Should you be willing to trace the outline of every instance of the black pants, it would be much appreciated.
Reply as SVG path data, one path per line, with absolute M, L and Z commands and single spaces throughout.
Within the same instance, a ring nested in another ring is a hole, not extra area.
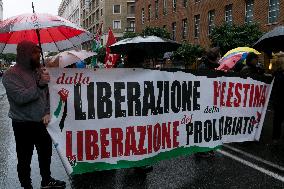
M 44 124 L 39 122 L 19 122 L 13 121 L 12 124 L 14 132 L 16 143 L 16 147 L 18 162 L 17 168 L 18 174 L 19 179 L 22 187 L 30 185 L 31 181 L 30 174 L 31 176 L 31 170 L 30 166 L 34 148 L 35 145 L 38 154 L 38 158 L 41 176 L 43 180 L 49 180 L 51 175 L 50 171 L 50 167 L 52 152 L 52 142 Z
M 284 116 L 283 111 L 281 108 L 276 108 L 278 109 L 274 109 L 273 127 L 273 139 L 275 140 L 279 140 L 281 136 L 281 126 L 284 120 Z

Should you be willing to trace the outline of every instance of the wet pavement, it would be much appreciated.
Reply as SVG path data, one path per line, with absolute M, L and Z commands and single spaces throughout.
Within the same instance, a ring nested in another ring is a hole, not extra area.
M 147 188 L 151 189 L 162 188 L 166 188 L 173 189 L 178 188 L 183 189 L 188 188 L 192 189 L 231 188 L 237 189 L 242 188 L 265 188 L 284 188 L 284 147 L 283 143 L 277 146 L 271 146 L 272 126 L 272 120 L 273 112 L 268 110 L 260 142 L 252 142 L 238 143 L 227 145 L 221 150 L 217 152 L 215 158 L 203 159 L 199 159 L 194 156 L 179 157 L 169 160 L 162 161 L 154 165 L 153 171 L 147 174 L 138 174 L 132 169 L 128 169 L 98 172 L 94 173 L 80 175 L 73 178 L 73 183 L 69 180 L 58 156 L 54 149 L 52 160 L 52 176 L 67 182 L 67 188 L 84 189 L 103 188 L 101 189 L 114 188 L 122 189 L 127 188 Z M 17 161 L 15 150 L 15 143 L 11 124 L 11 120 L 7 117 L 9 106 L 0 78 L 0 175 L 0 189 L 15 189 L 20 188 L 20 184 L 18 180 L 16 167 Z M 32 176 L 34 188 L 39 188 L 41 179 L 40 177 L 36 152 L 35 151 L 32 162 Z

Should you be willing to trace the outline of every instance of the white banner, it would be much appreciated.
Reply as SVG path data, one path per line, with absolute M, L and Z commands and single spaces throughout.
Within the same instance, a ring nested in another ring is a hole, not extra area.
M 98 70 L 76 69 L 50 69 L 51 81 L 49 85 L 50 92 L 52 120 L 48 127 L 49 132 L 69 174 L 79 174 L 92 171 L 133 167 L 152 164 L 160 160 L 178 156 L 216 149 L 224 143 L 259 140 L 271 90 L 271 81 L 260 81 L 249 78 L 233 77 L 218 77 L 196 76 L 191 73 L 179 71 L 174 72 L 154 70 L 136 69 L 106 69 Z

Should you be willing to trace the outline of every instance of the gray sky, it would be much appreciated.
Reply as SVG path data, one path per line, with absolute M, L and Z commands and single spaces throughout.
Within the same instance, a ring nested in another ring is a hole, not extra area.
M 3 13 L 4 19 L 8 18 L 9 17 L 18 15 L 24 13 L 32 13 L 32 1 L 34 2 L 35 10 L 36 12 L 41 13 L 51 13 L 49 14 L 57 15 L 58 8 L 60 4 L 61 0 L 2 0 L 3 2 Z

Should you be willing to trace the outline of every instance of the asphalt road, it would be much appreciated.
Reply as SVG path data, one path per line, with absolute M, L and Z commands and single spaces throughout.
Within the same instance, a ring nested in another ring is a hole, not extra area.
M 237 143 L 226 145 L 216 153 L 215 157 L 207 159 L 197 159 L 194 155 L 175 158 L 170 160 L 162 161 L 154 165 L 154 170 L 150 173 L 146 174 L 138 174 L 132 169 L 128 169 L 98 172 L 76 176 L 71 181 L 67 175 L 55 150 L 53 151 L 52 164 L 52 176 L 59 179 L 67 181 L 67 188 L 81 189 L 104 188 L 102 189 L 113 188 L 123 189 L 126 188 L 147 188 L 151 189 L 162 188 L 167 188 L 171 189 L 180 188 L 188 188 L 193 189 L 198 188 L 202 189 L 213 188 L 232 188 L 236 189 L 241 188 L 247 189 L 248 188 L 284 188 L 284 146 L 283 142 L 277 146 L 271 146 L 272 120 L 273 111 L 268 111 L 260 142 L 253 142 Z M 9 107 L 7 99 L 4 93 L 3 88 L 0 83 L 0 182 L 0 189 L 15 189 L 20 188 L 20 184 L 18 180 L 16 168 L 17 160 L 15 150 L 15 143 L 11 125 L 11 121 L 7 116 Z M 36 152 L 35 150 L 32 162 L 32 176 L 34 188 L 39 188 L 41 179 L 40 177 Z

